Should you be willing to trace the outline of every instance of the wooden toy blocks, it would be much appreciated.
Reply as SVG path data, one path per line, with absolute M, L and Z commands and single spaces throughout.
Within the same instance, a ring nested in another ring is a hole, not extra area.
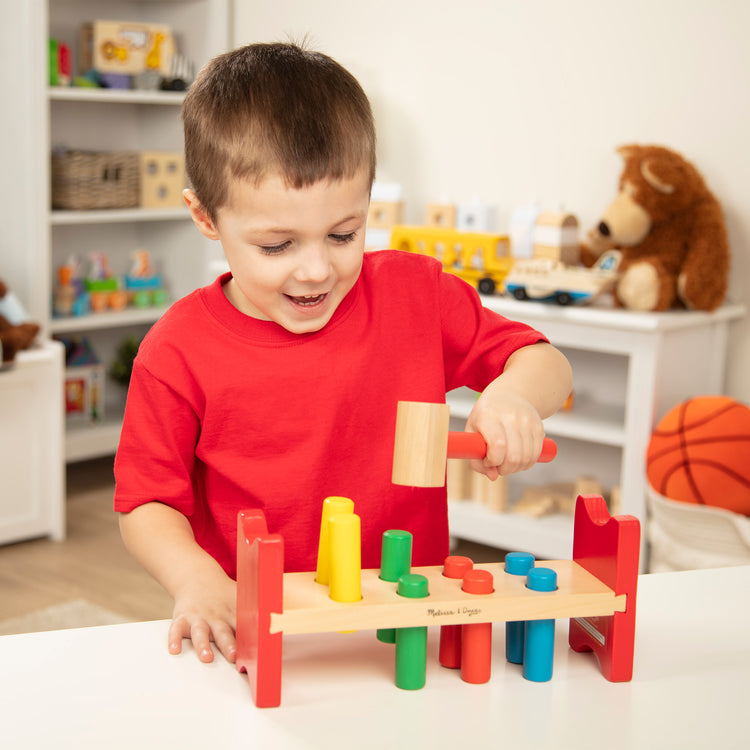
M 158 208 L 179 207 L 183 206 L 182 192 L 186 185 L 184 155 L 179 152 L 143 151 L 139 155 L 140 181 L 140 207 L 145 208 Z

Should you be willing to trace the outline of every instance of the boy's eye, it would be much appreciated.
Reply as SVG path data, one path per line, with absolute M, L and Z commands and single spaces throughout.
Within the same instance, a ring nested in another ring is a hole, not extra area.
M 346 244 L 353 241 L 357 235 L 357 231 L 352 231 L 354 232 L 343 234 L 330 234 L 329 237 L 336 242 L 342 244 Z
M 284 251 L 290 244 L 288 241 L 278 245 L 270 246 L 260 246 L 261 252 L 266 255 L 273 255 L 278 254 Z

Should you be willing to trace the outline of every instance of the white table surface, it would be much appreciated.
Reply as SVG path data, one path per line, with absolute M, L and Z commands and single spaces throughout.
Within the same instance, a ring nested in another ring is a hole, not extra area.
M 547 683 L 528 683 L 504 658 L 504 626 L 495 624 L 493 675 L 488 685 L 464 684 L 456 672 L 437 665 L 438 628 L 430 628 L 427 685 L 421 691 L 401 691 L 393 683 L 393 647 L 377 642 L 373 632 L 285 637 L 281 708 L 255 709 L 246 678 L 222 659 L 203 666 L 189 647 L 179 656 L 170 656 L 166 649 L 167 621 L 0 637 L 0 747 L 5 748 L 287 748 L 447 748 L 463 750 L 478 748 L 659 748 L 750 748 L 750 566 L 644 576 L 639 579 L 635 669 L 633 682 L 617 684 L 605 682 L 591 654 L 576 654 L 567 647 L 567 622 L 557 622 L 553 680 Z

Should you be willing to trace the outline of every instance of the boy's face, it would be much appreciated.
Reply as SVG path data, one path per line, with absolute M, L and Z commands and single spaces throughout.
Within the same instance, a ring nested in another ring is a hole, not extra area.
M 185 198 L 197 226 L 206 237 L 220 240 L 234 278 L 224 287 L 227 298 L 238 310 L 257 319 L 273 321 L 296 335 L 320 330 L 328 323 L 338 306 L 357 281 L 362 265 L 370 186 L 368 178 L 362 173 L 355 178 L 338 181 L 322 181 L 300 189 L 288 188 L 280 176 L 270 175 L 259 184 L 236 180 L 231 184 L 227 205 L 219 209 L 215 224 L 202 212 L 194 194 L 186 190 Z

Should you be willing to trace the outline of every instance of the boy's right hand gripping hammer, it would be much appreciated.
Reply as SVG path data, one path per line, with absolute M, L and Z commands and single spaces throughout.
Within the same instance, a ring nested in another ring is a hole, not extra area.
M 465 458 L 482 459 L 486 456 L 487 444 L 480 433 L 449 431 L 449 405 L 440 403 L 398 402 L 392 480 L 394 484 L 419 487 L 439 487 L 444 486 L 447 458 Z M 545 437 L 538 462 L 550 462 L 556 457 L 557 446 L 551 439 Z

